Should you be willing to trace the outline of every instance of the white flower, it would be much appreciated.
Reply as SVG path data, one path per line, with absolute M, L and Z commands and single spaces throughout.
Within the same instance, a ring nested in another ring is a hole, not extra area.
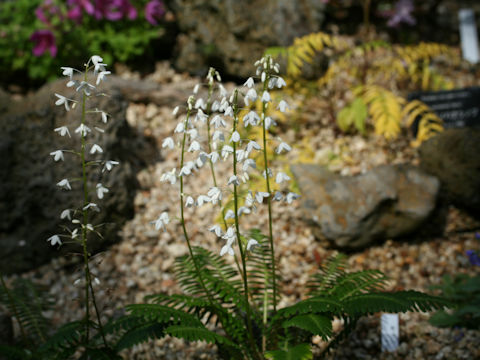
M 62 150 L 56 150 L 58 151 L 51 152 L 50 155 L 54 157 L 54 161 L 56 161 L 56 162 L 60 160 L 64 161 L 64 157 L 63 152 Z
M 266 129 L 268 130 L 271 126 L 272 125 L 276 125 L 276 122 L 270 117 L 266 117 L 264 120 Z
M 83 210 L 87 210 L 91 208 L 93 210 L 97 212 L 100 212 L 100 210 L 98 206 L 96 205 L 98 204 L 93 203 L 89 203 L 83 207 Z
M 94 154 L 98 152 L 99 153 L 103 153 L 103 149 L 98 145 L 97 144 L 93 144 L 93 145 L 90 150 L 90 154 Z
M 278 106 L 277 105 L 277 109 L 278 109 L 283 113 L 285 113 L 287 109 L 290 109 L 289 105 L 285 102 L 287 101 L 281 100 Z
M 78 86 L 79 82 L 76 80 L 71 80 L 67 82 L 66 86 L 69 88 L 74 86 Z
M 265 179 L 267 176 L 268 173 L 268 177 L 271 178 L 273 177 L 273 174 L 271 169 L 269 168 L 268 167 L 267 171 L 263 171 L 262 174 L 262 175 Z
M 198 131 L 194 128 L 193 128 L 189 130 L 188 129 L 187 133 L 190 137 L 191 140 L 193 140 L 197 138 L 198 136 Z
M 105 123 L 107 123 L 108 120 L 107 113 L 106 113 L 102 111 L 100 111 L 101 113 L 102 122 Z
M 249 77 L 243 85 L 243 86 L 247 86 L 248 88 L 252 88 L 254 85 L 254 81 L 252 77 Z
M 249 214 L 251 213 L 251 209 L 249 207 L 243 206 L 241 207 L 240 207 L 238 211 L 238 215 L 241 216 L 243 214 Z
M 215 225 L 210 228 L 207 230 L 213 233 L 218 237 L 221 237 L 223 233 L 221 227 L 219 225 Z
M 94 127 L 95 130 L 103 134 L 105 131 L 104 129 L 98 127 Z
M 246 148 L 248 153 L 250 153 L 253 149 L 258 150 L 262 149 L 261 148 L 259 144 L 252 140 L 248 143 Z
M 252 88 L 247 91 L 247 92 L 244 99 L 247 106 L 249 105 L 249 100 L 254 101 L 257 99 L 257 93 L 254 88 Z
M 213 141 L 217 141 L 219 140 L 223 142 L 225 139 L 223 132 L 219 130 L 216 130 L 213 134 L 212 139 Z
M 70 67 L 61 67 L 61 69 L 65 71 L 62 72 L 62 75 L 68 76 L 70 79 L 71 80 L 72 78 L 74 69 Z
M 98 74 L 96 82 L 96 85 L 99 85 L 101 81 L 105 81 L 105 76 L 111 74 L 111 72 L 109 71 L 100 71 Z
M 176 183 L 176 168 L 173 168 L 171 171 L 163 174 L 162 175 L 160 179 L 161 182 L 169 181 L 172 185 Z
M 171 137 L 166 137 L 162 143 L 162 148 L 168 147 L 166 148 L 173 149 L 174 147 L 174 141 Z
M 95 55 L 91 57 L 91 60 L 94 65 L 94 74 L 96 75 L 98 71 L 104 71 L 107 64 L 103 64 L 102 62 L 103 60 L 104 59 L 97 55 Z
M 63 210 L 60 216 L 60 219 L 63 219 L 68 218 L 66 219 L 71 220 L 71 210 L 69 209 L 65 209 L 67 210 Z
M 243 164 L 242 169 L 245 173 L 247 171 L 249 167 L 255 170 L 256 166 L 255 160 L 251 159 L 246 159 L 244 163 Z
M 198 120 L 201 121 L 203 123 L 205 123 L 208 118 L 208 116 L 201 110 L 203 109 L 198 109 L 197 113 L 194 120 L 196 123 Z
M 55 128 L 54 131 L 59 133 L 61 137 L 62 136 L 68 135 L 71 138 L 69 130 L 66 126 L 60 126 L 62 127 Z
M 238 179 L 236 175 L 231 175 L 229 179 L 227 185 L 233 184 L 238 186 L 239 184 L 239 183 Z
M 234 255 L 234 251 L 232 247 L 231 247 L 235 240 L 234 238 L 229 238 L 227 241 L 226 245 L 225 245 L 221 248 L 220 255 L 221 256 L 225 255 L 227 253 L 232 256 Z
M 240 139 L 240 134 L 236 131 L 234 131 L 231 137 L 230 142 L 234 142 L 237 143 Z
M 60 245 L 62 245 L 62 243 L 59 236 L 58 235 L 54 235 L 52 236 L 45 241 L 49 242 L 53 246 L 57 244 Z
M 179 106 L 177 106 L 173 109 L 172 114 L 172 115 L 176 116 L 179 110 Z
M 225 121 L 221 116 L 217 114 L 217 115 L 214 116 L 210 122 L 210 125 L 213 125 L 215 128 L 224 127 L 226 126 L 226 122 Z
M 283 151 L 289 152 L 290 150 L 291 152 L 291 147 L 286 143 L 282 141 L 276 149 L 275 151 L 278 155 L 279 154 Z
M 162 212 L 158 218 L 153 223 L 155 224 L 155 228 L 156 230 L 160 230 L 162 227 L 165 232 L 166 228 L 165 226 L 170 222 L 169 217 L 167 212 Z
M 194 205 L 195 204 L 195 200 L 192 198 L 194 197 L 188 196 L 186 200 L 185 205 L 186 207 L 190 207 Z
M 269 93 L 267 92 L 269 91 L 264 91 L 263 95 L 262 96 L 262 102 L 266 103 L 271 101 L 271 98 Z
M 200 195 L 199 197 L 198 195 L 197 202 L 197 206 L 201 206 L 205 203 L 206 203 L 210 202 L 210 198 L 208 196 L 204 195 Z
M 220 154 L 219 156 L 218 152 L 215 151 L 210 154 L 210 159 L 212 163 L 216 163 L 220 157 Z
M 210 188 L 207 194 L 210 198 L 213 205 L 214 204 L 215 205 L 218 201 L 222 200 L 222 194 L 221 190 L 217 187 L 214 187 Z
M 197 109 L 201 109 L 205 110 L 206 109 L 206 105 L 203 99 L 201 98 L 199 98 L 195 103 L 194 108 Z
M 232 116 L 234 115 L 233 110 L 234 109 L 230 106 L 228 106 L 225 111 L 224 114 L 226 116 Z
M 55 105 L 59 106 L 63 104 L 64 104 L 66 111 L 69 111 L 70 109 L 70 105 L 69 107 L 68 101 L 74 101 L 69 99 L 64 96 L 60 95 L 56 93 L 55 92 L 55 96 L 59 97 L 58 98 L 58 100 L 56 100 Z
M 249 239 L 247 245 L 247 250 L 249 251 L 253 251 L 255 247 L 259 246 L 259 244 L 257 240 L 253 239 Z
M 185 128 L 184 124 L 183 122 L 179 122 L 176 127 L 174 131 L 174 133 L 180 133 L 184 132 Z
M 277 82 L 277 78 L 273 77 L 271 78 L 270 79 L 268 84 L 268 88 L 270 89 L 274 88 Z
M 199 151 L 200 149 L 200 143 L 196 141 L 193 141 L 190 146 L 188 150 L 188 152 L 192 152 Z
M 96 186 L 97 197 L 100 199 L 102 199 L 104 196 L 104 194 L 109 192 L 109 189 L 104 187 L 101 183 L 98 183 Z
M 285 81 L 282 77 L 278 77 L 277 80 L 276 84 L 277 88 L 281 88 L 285 86 L 286 86 L 286 82 Z
M 86 136 L 90 131 L 91 133 L 91 129 L 87 126 L 83 124 L 79 124 L 81 125 L 75 129 L 75 133 L 78 133 L 82 136 Z
M 82 90 L 84 91 L 85 95 L 89 96 L 91 95 L 91 91 L 95 89 L 95 86 L 92 85 L 85 81 L 81 81 L 79 86 L 76 89 L 77 92 L 79 92 Z
M 233 149 L 232 147 L 228 145 L 225 145 L 222 147 L 221 154 L 225 161 L 229 155 L 232 154 L 233 154 Z
M 268 197 L 271 195 L 267 192 L 256 192 L 255 197 L 255 198 L 258 203 L 263 203 L 263 199 Z
M 193 94 L 197 94 L 199 90 L 200 86 L 200 84 L 196 84 L 193 89 Z
M 276 191 L 273 197 L 273 200 L 277 201 L 281 201 L 283 199 L 283 195 L 280 191 Z
M 69 182 L 68 179 L 62 179 L 61 181 L 56 184 L 58 186 L 66 190 L 71 190 L 71 187 Z
M 202 151 L 199 155 L 195 163 L 198 168 L 202 167 L 206 162 L 209 157 L 210 156 L 206 153 Z
M 297 194 L 292 192 L 289 192 L 286 196 L 285 201 L 289 204 L 291 204 L 293 200 L 300 198 L 300 195 Z
M 224 219 L 226 220 L 230 219 L 234 219 L 235 218 L 235 214 L 233 210 L 229 209 L 226 213 Z
M 106 170 L 111 171 L 112 167 L 119 164 L 119 162 L 111 160 L 107 160 L 105 163 L 103 168 L 102 171 L 103 173 Z
M 266 74 L 267 73 L 263 72 L 261 74 L 261 81 L 264 82 L 265 82 L 266 78 Z
M 282 172 L 278 172 L 280 173 L 277 173 L 275 181 L 279 184 L 285 181 L 291 180 L 290 179 L 290 177 L 286 174 Z
M 243 118 L 244 127 L 246 127 L 249 125 L 255 126 L 259 123 L 260 119 L 260 118 L 256 112 L 254 111 L 250 111 L 250 112 L 246 114 Z

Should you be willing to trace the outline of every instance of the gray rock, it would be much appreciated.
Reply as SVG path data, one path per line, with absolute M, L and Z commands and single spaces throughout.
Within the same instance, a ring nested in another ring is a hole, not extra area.
M 461 129 L 448 129 L 423 143 L 419 148 L 420 162 L 420 167 L 426 172 L 439 178 L 442 189 L 441 193 L 446 202 L 454 205 L 467 211 L 476 218 L 480 218 L 480 129 L 465 128 Z
M 50 236 L 64 232 L 61 225 L 69 225 L 58 217 L 64 209 L 81 207 L 82 193 L 80 182 L 72 183 L 73 191 L 63 191 L 55 184 L 63 178 L 81 178 L 80 158 L 65 152 L 65 162 L 55 163 L 50 152 L 60 149 L 80 149 L 80 139 L 73 131 L 78 125 L 81 112 L 77 109 L 66 113 L 64 107 L 56 106 L 54 92 L 77 100 L 81 97 L 66 87 L 64 79 L 44 86 L 36 93 L 17 103 L 11 103 L 7 112 L 0 113 L 0 157 L 3 162 L 0 172 L 0 268 L 0 272 L 13 273 L 27 270 L 49 261 L 51 257 L 77 250 L 77 245 L 65 246 L 59 251 L 51 247 L 46 241 Z M 137 186 L 135 170 L 146 164 L 141 156 L 158 157 L 158 151 L 131 129 L 126 121 L 126 110 L 128 103 L 114 79 L 102 89 L 109 95 L 94 97 L 88 107 L 101 109 L 112 115 L 107 125 L 100 122 L 100 113 L 88 118 L 91 128 L 98 126 L 105 129 L 104 135 L 94 130 L 87 142 L 99 144 L 105 150 L 101 158 L 119 161 L 121 166 L 114 167 L 112 171 L 101 173 L 97 167 L 89 173 L 88 182 L 91 189 L 91 201 L 97 203 L 102 211 L 90 221 L 95 225 L 104 224 L 99 230 L 103 238 L 92 235 L 89 239 L 89 251 L 96 251 L 117 240 L 117 234 L 124 222 L 133 216 L 133 201 Z M 102 201 L 97 198 L 94 189 L 99 182 L 111 190 Z M 52 130 L 64 124 L 69 127 L 72 138 L 61 137 Z
M 315 0 L 298 1 L 284 0 L 251 0 L 247 1 L 227 0 L 216 0 L 212 1 L 198 0 L 173 0 L 170 5 L 175 14 L 181 34 L 177 38 L 177 57 L 175 65 L 178 69 L 201 75 L 205 75 L 210 65 L 219 69 L 224 74 L 237 77 L 250 77 L 254 72 L 253 62 L 261 57 L 268 46 L 284 46 L 291 45 L 295 37 L 302 36 L 312 32 L 319 31 L 324 18 L 325 3 Z
M 320 166 L 303 164 L 298 164 L 291 167 L 293 173 L 303 195 L 302 205 L 306 221 L 313 225 L 314 234 L 319 238 L 327 239 L 342 248 L 360 248 L 368 245 L 378 240 L 402 237 L 419 229 L 432 214 L 435 209 L 439 186 L 439 181 L 434 177 L 426 174 L 416 167 L 407 165 L 381 166 L 362 175 L 350 177 L 343 177 L 335 174 Z

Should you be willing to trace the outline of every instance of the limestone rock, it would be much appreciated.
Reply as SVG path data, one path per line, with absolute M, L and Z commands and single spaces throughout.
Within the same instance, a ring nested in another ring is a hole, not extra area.
M 319 238 L 325 238 L 333 242 L 337 246 L 343 248 L 360 248 L 371 244 L 377 240 L 401 237 L 418 230 L 430 216 L 435 209 L 439 186 L 439 181 L 434 177 L 426 174 L 416 167 L 408 165 L 380 166 L 362 175 L 350 177 L 343 177 L 335 174 L 320 166 L 303 164 L 298 164 L 291 167 L 303 196 L 302 204 L 306 221 L 312 224 L 315 235 Z
M 325 4 L 320 1 L 312 0 L 303 1 L 279 0 L 251 0 L 247 1 L 227 0 L 220 1 L 190 0 L 173 0 L 170 5 L 175 14 L 181 35 L 177 36 L 177 50 L 178 54 L 175 64 L 178 69 L 204 76 L 210 66 L 214 66 L 224 74 L 236 77 L 247 77 L 254 74 L 253 62 L 261 57 L 268 46 L 285 46 L 290 45 L 295 37 L 302 36 L 312 32 L 319 31 L 324 18 Z
M 420 162 L 420 167 L 426 172 L 439 178 L 442 189 L 441 193 L 447 202 L 467 211 L 477 218 L 480 218 L 480 129 L 464 128 L 462 129 L 448 129 L 423 143 L 419 148 Z
M 0 113 L 0 156 L 3 161 L 0 173 L 0 272 L 13 273 L 28 270 L 48 261 L 59 254 L 74 251 L 74 246 L 64 246 L 60 252 L 49 245 L 46 239 L 55 234 L 64 233 L 61 226 L 69 224 L 59 218 L 64 209 L 81 207 L 82 192 L 80 182 L 72 182 L 73 191 L 63 191 L 55 184 L 64 178 L 81 178 L 80 157 L 64 152 L 65 161 L 54 162 L 50 152 L 60 149 L 79 149 L 80 138 L 73 132 L 79 123 L 80 109 L 68 112 L 62 107 L 54 105 L 57 93 L 78 100 L 80 96 L 64 86 L 66 82 L 62 80 L 46 85 L 37 92 L 16 103 L 11 103 L 7 112 Z M 103 148 L 102 158 L 121 162 L 110 172 L 100 172 L 98 168 L 92 170 L 88 179 L 91 192 L 91 200 L 99 205 L 101 212 L 91 220 L 94 225 L 105 224 L 99 230 L 103 237 L 93 236 L 89 239 L 89 250 L 96 251 L 115 241 L 123 223 L 133 216 L 133 203 L 136 187 L 135 169 L 145 164 L 139 153 L 143 150 L 151 156 L 155 156 L 147 142 L 130 128 L 126 120 L 126 109 L 128 104 L 119 87 L 111 84 L 104 90 L 109 95 L 94 97 L 88 103 L 91 108 L 100 108 L 112 116 L 107 125 L 100 122 L 100 114 L 88 115 L 92 130 L 87 151 L 94 142 Z M 102 200 L 97 199 L 94 188 L 98 182 L 111 190 Z M 59 136 L 53 129 L 65 125 L 70 128 L 71 138 Z M 94 130 L 94 126 L 105 128 L 104 135 Z

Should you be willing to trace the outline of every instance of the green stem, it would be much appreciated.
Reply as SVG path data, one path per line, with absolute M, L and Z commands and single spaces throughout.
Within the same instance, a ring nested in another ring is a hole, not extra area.
M 262 105 L 262 112 L 263 148 L 264 162 L 266 185 L 267 191 L 270 195 L 267 197 L 268 215 L 269 235 L 269 239 L 271 251 L 272 276 L 273 292 L 273 311 L 276 312 L 277 297 L 276 274 L 275 254 L 274 249 L 273 235 L 272 214 L 271 198 L 272 198 L 269 176 L 268 166 L 267 147 L 267 131 L 265 121 L 267 109 L 267 103 L 263 102 Z M 270 77 L 270 64 L 267 60 L 267 68 L 265 69 L 266 75 L 265 80 L 263 86 L 263 92 L 268 91 L 268 84 Z
M 243 278 L 246 312 L 247 328 L 249 337 L 248 338 L 253 351 L 256 356 L 260 356 L 253 336 L 251 315 L 251 309 L 249 301 L 249 295 L 248 278 L 246 262 L 246 257 L 240 235 L 238 211 L 238 197 L 237 184 L 234 182 L 234 210 L 236 235 L 242 263 L 243 271 Z M 236 89 L 234 95 L 233 107 L 234 113 L 233 132 L 236 132 L 238 121 L 238 92 Z M 237 176 L 236 142 L 233 142 L 233 173 L 236 178 Z
M 86 170 L 85 151 L 86 145 L 85 132 L 81 131 L 81 152 L 80 152 L 82 167 L 82 176 L 84 197 L 82 209 L 83 218 L 82 227 L 82 244 L 84 264 L 85 280 L 85 306 L 86 310 L 85 317 L 85 337 L 84 341 L 87 345 L 89 340 L 90 320 L 89 295 L 90 272 L 89 269 L 89 263 L 87 245 L 87 235 L 88 213 L 88 209 L 86 209 L 88 202 L 88 187 Z M 85 127 L 86 103 L 87 95 L 83 91 L 82 98 L 82 107 L 81 124 Z M 87 81 L 88 68 L 86 66 L 84 81 Z

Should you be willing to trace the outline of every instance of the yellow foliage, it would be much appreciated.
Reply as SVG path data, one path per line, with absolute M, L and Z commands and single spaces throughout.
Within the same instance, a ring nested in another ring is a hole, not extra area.
M 404 118 L 407 127 L 411 127 L 415 120 L 418 119 L 418 127 L 416 140 L 412 142 L 412 146 L 419 146 L 424 141 L 440 132 L 444 129 L 442 120 L 424 103 L 418 100 L 413 100 L 405 106 L 402 112 L 402 118 Z
M 402 110 L 405 101 L 402 97 L 398 96 L 382 87 L 375 85 L 368 85 L 357 88 L 355 92 L 358 96 L 360 96 L 368 107 L 368 111 L 374 126 L 375 134 L 383 136 L 387 139 L 392 139 L 397 137 L 401 130 Z

